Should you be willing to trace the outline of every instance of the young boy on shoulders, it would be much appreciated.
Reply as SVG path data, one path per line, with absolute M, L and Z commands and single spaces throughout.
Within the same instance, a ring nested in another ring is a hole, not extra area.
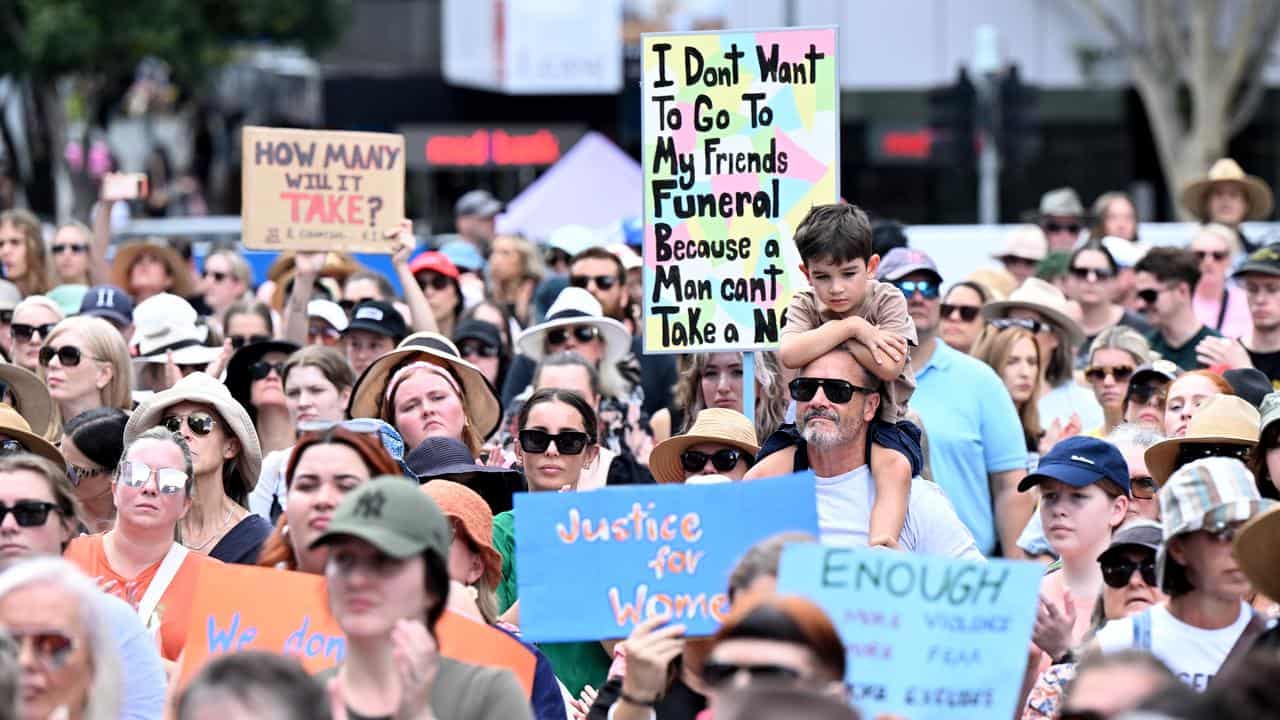
M 882 381 L 880 412 L 871 425 L 870 467 L 876 490 L 868 536 L 870 545 L 895 548 L 905 522 L 911 479 L 920 473 L 923 462 L 919 428 L 905 419 L 907 404 L 915 384 L 909 361 L 909 346 L 917 343 L 915 327 L 908 314 L 906 299 L 894 285 L 874 280 L 880 258 L 872 252 L 872 230 L 866 214 L 853 204 L 832 204 L 813 207 L 795 231 L 794 239 L 801 258 L 801 269 L 813 289 L 797 291 L 788 309 L 781 332 L 779 358 L 784 367 L 798 369 L 840 345 L 846 346 L 862 366 Z

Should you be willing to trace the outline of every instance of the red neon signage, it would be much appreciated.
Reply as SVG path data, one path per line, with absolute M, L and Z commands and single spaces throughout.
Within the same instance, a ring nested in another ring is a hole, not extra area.
M 508 166 L 548 165 L 555 163 L 561 156 L 562 152 L 559 139 L 550 130 L 543 128 L 526 133 L 510 132 L 499 129 L 479 129 L 467 134 L 437 134 L 428 138 L 424 145 L 424 156 L 428 165 L 447 166 L 483 166 L 487 165 Z

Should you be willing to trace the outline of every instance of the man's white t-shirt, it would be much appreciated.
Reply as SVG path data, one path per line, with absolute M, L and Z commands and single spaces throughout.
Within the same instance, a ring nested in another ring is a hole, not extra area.
M 1209 630 L 1191 626 L 1177 619 L 1163 606 L 1153 606 L 1149 609 L 1151 653 L 1166 664 L 1182 681 L 1197 691 L 1204 691 L 1247 626 L 1252 616 L 1252 609 L 1242 601 L 1238 618 L 1230 625 L 1222 629 Z M 1103 653 L 1132 648 L 1142 649 L 1135 638 L 1132 616 L 1109 622 L 1097 632 L 1096 639 Z
M 938 485 L 918 478 L 913 478 L 904 527 L 899 539 L 902 550 L 926 554 L 978 560 L 984 559 L 969 530 L 959 518 L 954 508 Z M 877 493 L 868 466 L 864 465 L 839 476 L 829 478 L 817 477 L 818 516 L 822 544 L 841 547 L 865 547 L 868 543 L 870 513 Z

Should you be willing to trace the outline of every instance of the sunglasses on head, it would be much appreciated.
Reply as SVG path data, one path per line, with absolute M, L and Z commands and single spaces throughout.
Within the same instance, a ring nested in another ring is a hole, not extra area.
M 499 356 L 499 348 L 497 345 L 479 340 L 471 340 L 469 339 L 461 342 L 458 346 L 460 355 L 465 358 L 472 357 L 493 358 Z
M 1114 277 L 1114 272 L 1109 268 L 1093 268 L 1071 267 L 1068 272 L 1074 277 L 1081 280 L 1089 280 L 1091 275 L 1093 279 L 1100 280 L 1106 280 Z
M 71 637 L 57 630 L 51 630 L 26 633 L 10 629 L 8 633 L 19 647 L 28 645 L 40 664 L 49 669 L 56 670 L 63 668 L 67 663 L 71 654 L 77 645 Z
M 590 440 L 589 436 L 584 432 L 580 431 L 566 430 L 553 434 L 537 429 L 521 429 L 518 435 L 521 448 L 525 453 L 540 454 L 545 453 L 553 441 L 558 453 L 562 455 L 577 455 L 583 452 Z
M 797 377 L 792 380 L 788 386 L 791 398 L 799 402 L 809 402 L 814 398 L 819 387 L 821 387 L 827 400 L 836 404 L 844 404 L 850 401 L 855 392 L 870 394 L 875 393 L 873 389 L 855 385 L 844 380 L 831 378 Z
M 297 428 L 299 432 L 316 433 L 323 433 L 338 428 L 357 433 L 370 434 L 379 433 L 385 428 L 390 427 L 381 421 L 369 418 L 357 418 L 343 421 L 330 421 L 318 420 L 299 423 Z
M 940 285 L 932 280 L 921 280 L 913 281 L 901 280 L 893 283 L 903 294 L 906 298 L 910 299 L 915 293 L 919 293 L 926 299 L 936 299 L 940 293 Z
M 1225 251 L 1213 251 L 1209 252 L 1203 251 L 1193 251 L 1193 253 L 1199 262 L 1203 262 L 1208 257 L 1212 257 L 1212 259 L 1218 262 L 1224 262 L 1229 256 L 1229 252 Z
M 282 371 L 285 363 L 273 363 L 265 361 L 259 361 L 252 364 L 249 368 L 251 376 L 255 381 L 265 379 L 274 371 L 277 377 L 282 377 Z
M 176 434 L 180 433 L 184 418 L 187 426 L 196 436 L 206 436 L 211 432 L 216 422 L 215 418 L 207 412 L 196 412 L 185 416 L 173 415 L 165 416 L 159 424 L 171 433 Z
M 229 337 L 233 348 L 238 350 L 248 345 L 267 342 L 272 339 L 270 335 L 255 334 L 253 335 L 234 335 Z
M 68 345 L 57 348 L 47 345 L 40 349 L 38 357 L 40 366 L 48 368 L 55 356 L 62 367 L 77 367 L 83 359 L 83 354 L 78 348 Z
M 1019 328 L 1027 330 L 1034 334 L 1051 331 L 1052 327 L 1046 323 L 1037 320 L 1026 318 L 998 318 L 990 321 L 992 326 L 999 330 L 1011 328 Z
M 1145 305 L 1152 305 L 1156 303 L 1161 292 L 1159 289 L 1149 288 L 1148 288 L 1137 291 L 1134 296 Z
M 953 319 L 956 314 L 959 313 L 959 319 L 963 322 L 971 322 L 977 318 L 980 312 L 981 308 L 977 306 L 957 305 L 944 303 L 940 305 L 941 317 L 945 319 Z
M 169 495 L 178 493 L 185 489 L 188 477 L 184 471 L 174 468 L 154 468 L 144 463 L 132 461 L 125 461 L 120 465 L 119 474 L 119 481 L 131 488 L 140 489 L 146 486 L 153 476 L 156 478 L 156 487 L 160 494 Z
M 1068 223 L 1062 224 L 1050 221 L 1044 224 L 1043 227 L 1046 233 L 1070 232 L 1077 235 L 1081 229 L 1081 225 L 1074 223 Z
M 423 273 L 417 277 L 418 283 L 424 290 L 429 287 L 435 290 L 443 290 L 448 288 L 451 284 L 451 279 L 444 275 L 435 273 Z
M 2 524 L 6 515 L 12 513 L 17 524 L 22 527 L 35 527 L 44 525 L 50 511 L 59 511 L 56 504 L 44 501 L 32 500 L 19 500 L 9 507 L 0 502 L 0 524 Z
M 797 681 L 801 676 L 800 672 L 790 667 L 773 664 L 760 664 L 744 665 L 709 661 L 703 664 L 702 679 L 707 685 L 713 687 L 721 687 L 742 672 L 749 676 L 751 682 L 760 681 L 770 682 Z
M 608 291 L 618 284 L 618 277 L 607 275 L 590 276 L 586 275 L 572 275 L 570 279 L 570 284 L 574 287 L 586 289 L 592 284 L 602 291 Z
M 86 253 L 88 250 L 88 246 L 83 244 L 52 244 L 52 254 L 59 255 L 64 254 L 69 252 L 77 255 Z
M 1239 445 L 1219 443 L 1208 443 L 1188 442 L 1179 446 L 1175 468 L 1197 460 L 1212 457 L 1222 457 L 1238 459 L 1242 461 L 1247 461 L 1250 454 L 1250 447 L 1246 445 Z
M 16 342 L 26 343 L 32 341 L 33 337 L 37 335 L 42 339 L 47 338 L 57 324 L 51 323 L 40 325 L 32 325 L 20 323 L 12 323 L 10 329 L 11 335 Z
M 722 473 L 729 472 L 736 467 L 740 459 L 744 459 L 744 454 L 741 450 L 734 448 L 723 448 L 712 453 L 707 453 L 695 450 L 686 450 L 681 454 L 680 459 L 683 468 L 686 472 L 695 473 L 704 469 L 708 460 L 710 460 L 715 470 Z
M 1086 379 L 1094 383 L 1102 382 L 1108 376 L 1112 376 L 1117 383 L 1122 383 L 1128 380 L 1134 372 L 1135 368 L 1131 366 L 1118 366 L 1112 367 L 1096 366 L 1092 366 L 1083 371 Z
M 563 345 L 568 339 L 570 332 L 577 342 L 583 344 L 588 343 L 596 339 L 600 335 L 600 331 L 598 327 L 587 325 L 574 326 L 571 331 L 562 327 L 552 329 L 547 332 L 547 343 L 551 346 L 556 346 Z
M 85 468 L 74 464 L 68 463 L 67 468 L 67 475 L 73 487 L 78 487 L 85 479 L 106 473 L 108 471 L 103 468 Z
M 1140 476 L 1135 476 L 1130 478 L 1130 493 L 1134 498 L 1148 500 L 1155 498 L 1158 489 L 1158 485 L 1150 475 L 1144 475 Z
M 1156 569 L 1154 557 L 1149 557 L 1140 562 L 1136 562 L 1128 558 L 1121 558 L 1109 559 L 1100 565 L 1104 582 L 1109 586 L 1116 589 L 1122 588 L 1129 584 L 1130 579 L 1135 571 L 1140 572 L 1142 580 L 1150 587 L 1156 587 Z

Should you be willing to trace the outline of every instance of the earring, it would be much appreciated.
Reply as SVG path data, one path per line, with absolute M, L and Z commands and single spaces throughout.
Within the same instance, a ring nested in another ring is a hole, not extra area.
M 282 525 L 281 529 L 281 533 L 282 537 L 287 537 L 289 534 L 289 527 L 286 521 L 286 523 Z

